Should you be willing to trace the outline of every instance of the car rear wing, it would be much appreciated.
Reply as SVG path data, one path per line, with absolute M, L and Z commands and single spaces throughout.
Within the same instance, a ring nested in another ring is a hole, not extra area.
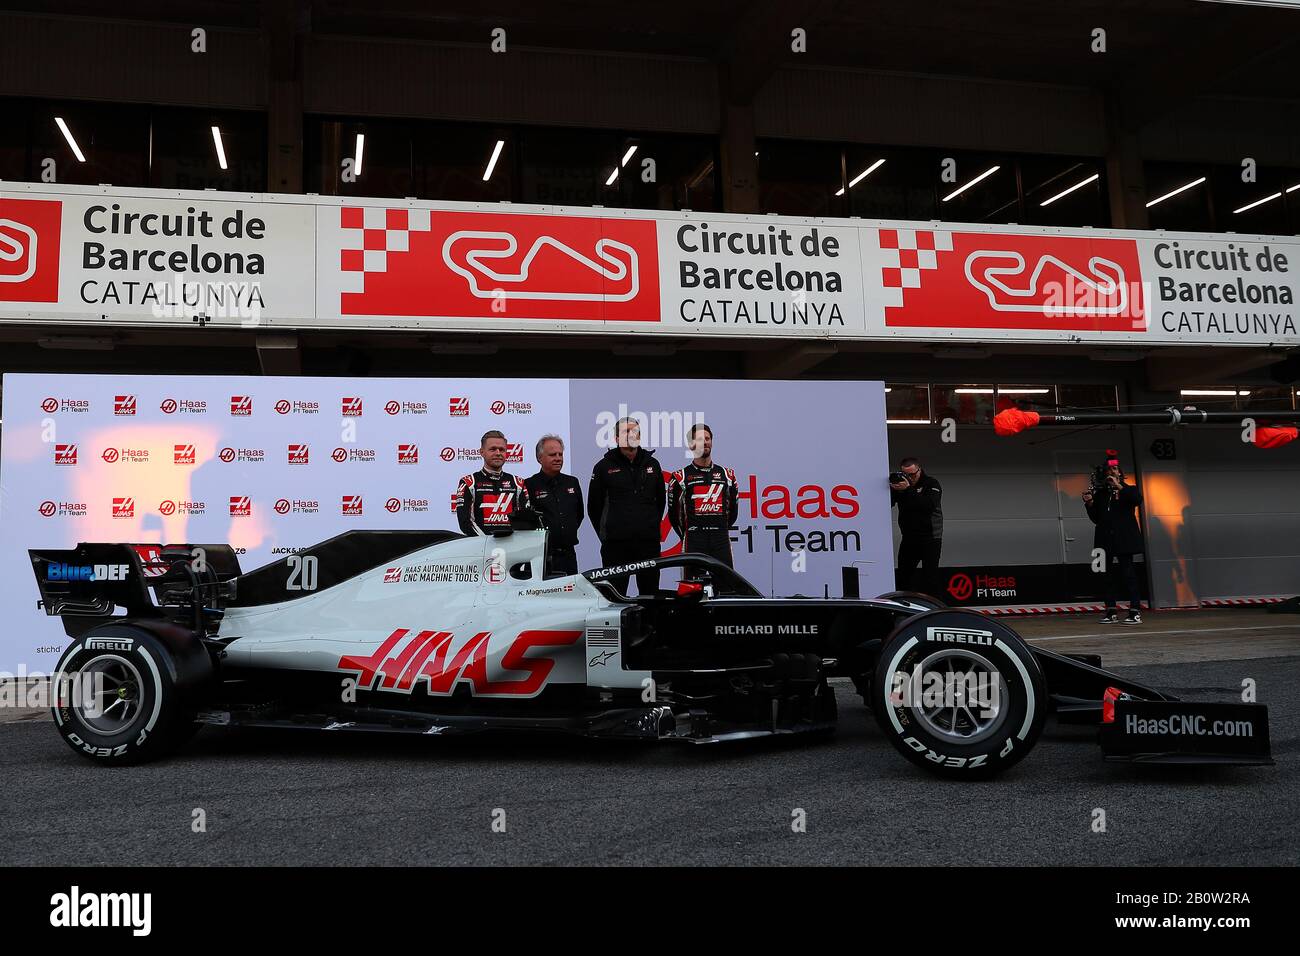
M 81 543 L 72 549 L 34 549 L 29 551 L 40 594 L 38 605 L 50 616 L 61 616 L 70 635 L 117 616 L 164 617 L 166 607 L 208 603 L 217 596 L 202 593 L 217 588 L 241 573 L 237 556 L 229 545 L 205 544 L 168 545 L 113 543 Z

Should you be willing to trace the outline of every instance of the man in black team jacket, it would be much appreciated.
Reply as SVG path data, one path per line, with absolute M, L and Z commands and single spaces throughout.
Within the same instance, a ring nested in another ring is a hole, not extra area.
M 684 553 L 708 554 L 733 567 L 730 530 L 738 515 L 738 488 L 734 472 L 712 462 L 712 431 L 708 425 L 699 422 L 691 427 L 687 437 L 694 456 L 693 462 L 672 475 L 668 488 L 668 512 L 674 529 L 682 540 Z
M 553 576 L 576 574 L 578 569 L 575 549 L 578 543 L 578 530 L 584 515 L 583 498 L 579 482 L 575 477 L 561 473 L 564 462 L 564 447 L 562 439 L 555 435 L 545 435 L 536 445 L 536 457 L 541 470 L 524 481 L 534 510 L 544 516 L 547 529 L 546 575 Z
M 1129 598 L 1129 610 L 1123 625 L 1137 625 L 1142 623 L 1140 594 L 1133 556 L 1144 552 L 1144 543 L 1136 512 L 1142 501 L 1142 494 L 1136 486 L 1126 483 L 1116 450 L 1108 449 L 1103 482 L 1097 487 L 1090 486 L 1083 494 L 1083 501 L 1089 517 L 1095 525 L 1094 549 L 1101 549 L 1106 565 L 1105 593 L 1106 611 L 1100 623 L 1111 624 L 1117 621 L 1117 599 L 1122 590 Z
M 908 457 L 900 462 L 902 482 L 891 482 L 891 502 L 898 507 L 898 520 L 901 536 L 898 558 L 898 587 L 904 590 L 915 590 L 936 596 L 939 592 L 938 569 L 942 543 L 943 520 L 941 502 L 942 490 L 938 481 L 926 473 L 917 459 Z M 920 575 L 915 572 L 919 563 L 922 569 Z
M 660 554 L 661 526 L 666 500 L 665 482 L 662 467 L 653 454 L 640 446 L 640 429 L 636 419 L 624 418 L 617 423 L 617 447 L 609 450 L 594 467 L 588 493 L 588 514 L 601 542 L 602 566 L 611 567 L 657 558 Z M 636 571 L 639 594 L 653 594 L 658 588 L 658 569 Z M 629 572 L 608 578 L 620 592 L 626 594 L 629 582 Z
M 467 535 L 484 535 L 496 530 L 510 527 L 513 516 L 523 511 L 531 510 L 529 495 L 523 481 L 503 470 L 507 452 L 507 442 L 501 431 L 488 431 L 482 436 L 480 450 L 483 460 L 483 468 L 460 479 L 456 492 L 456 513 L 461 532 Z

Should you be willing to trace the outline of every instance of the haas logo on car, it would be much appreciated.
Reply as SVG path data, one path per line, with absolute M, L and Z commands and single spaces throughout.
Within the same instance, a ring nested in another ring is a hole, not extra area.
M 1134 239 L 1075 236 L 948 232 L 936 230 L 880 229 L 879 234 L 881 281 L 886 293 L 885 324 L 892 327 L 953 327 L 975 329 L 1142 332 L 1146 327 L 1137 244 Z
M 59 299 L 59 267 L 62 201 L 0 198 L 0 301 L 56 303 Z
M 444 630 L 421 630 L 413 634 L 411 628 L 397 628 L 369 655 L 342 655 L 337 665 L 338 670 L 357 674 L 358 689 L 409 693 L 421 682 L 427 694 L 437 696 L 451 695 L 458 681 L 467 683 L 475 697 L 534 697 L 541 691 L 556 665 L 556 659 L 543 655 L 527 656 L 533 649 L 569 647 L 579 641 L 581 630 L 524 630 L 511 640 L 500 656 L 499 669 L 507 673 L 523 673 L 523 677 L 494 680 L 488 677 L 489 648 L 494 639 L 491 631 L 481 631 L 463 640 Z M 400 576 L 401 568 L 389 568 L 384 579 L 395 570 Z
M 659 273 L 656 228 L 653 220 L 550 215 L 360 208 L 340 209 L 341 269 L 347 291 L 341 292 L 341 314 L 426 315 L 433 309 L 441 316 L 566 320 L 659 321 Z

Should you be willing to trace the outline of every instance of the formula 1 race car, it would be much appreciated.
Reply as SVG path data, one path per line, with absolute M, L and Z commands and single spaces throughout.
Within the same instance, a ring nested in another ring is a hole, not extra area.
M 897 592 L 874 599 L 767 598 L 716 558 L 690 554 L 564 576 L 544 576 L 545 530 L 532 525 L 473 538 L 443 531 L 352 531 L 244 574 L 228 545 L 80 544 L 76 549 L 29 551 L 46 613 L 60 616 L 71 641 L 57 668 L 53 714 L 60 734 L 80 754 L 104 765 L 140 761 L 167 753 L 205 724 L 442 735 L 497 729 L 569 731 L 590 736 L 707 743 L 778 734 L 828 734 L 836 724 L 836 698 L 828 679 L 849 677 L 891 742 L 907 759 L 939 775 L 970 779 L 999 773 L 1030 752 L 1050 711 L 1062 721 L 1095 723 L 1108 758 L 1140 762 L 1271 764 L 1265 706 L 1184 702 L 1101 669 L 1099 659 L 1063 656 L 1025 644 L 1005 623 L 975 612 L 949 609 L 925 596 Z M 674 588 L 632 598 L 618 592 L 611 579 L 653 566 L 682 578 Z

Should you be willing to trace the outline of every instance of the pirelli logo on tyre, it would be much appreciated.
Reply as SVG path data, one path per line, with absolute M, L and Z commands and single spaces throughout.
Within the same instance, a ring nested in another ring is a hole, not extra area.
M 926 641 L 951 644 L 984 645 L 991 645 L 995 642 L 991 631 L 966 628 L 932 626 L 926 628 Z

